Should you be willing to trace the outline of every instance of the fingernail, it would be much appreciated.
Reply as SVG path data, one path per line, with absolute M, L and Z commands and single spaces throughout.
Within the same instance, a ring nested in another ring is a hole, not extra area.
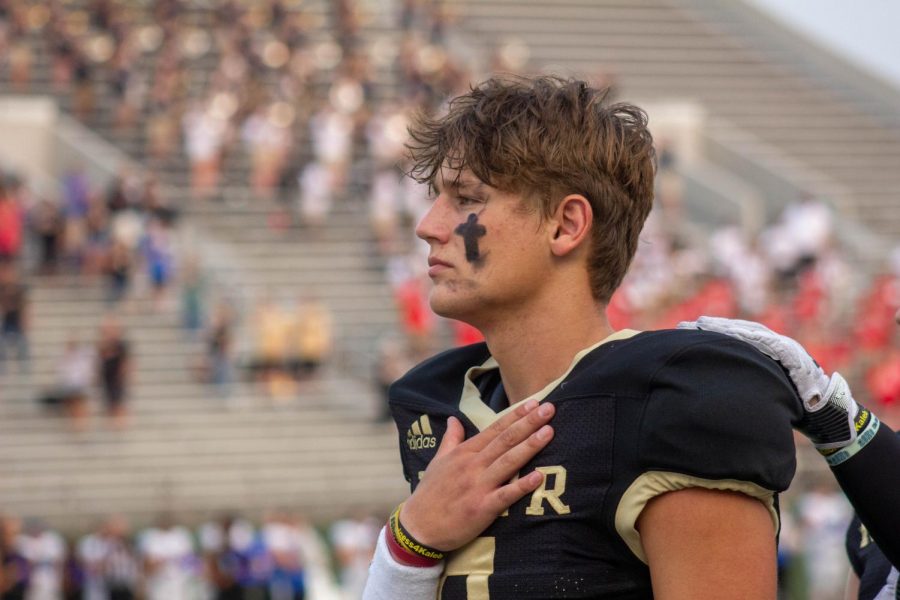
M 542 441 L 546 441 L 551 437 L 552 433 L 552 428 L 548 424 L 539 429 L 536 436 Z
M 538 414 L 543 417 L 549 416 L 553 410 L 551 405 L 547 404 L 542 404 L 538 410 Z
M 536 400 L 530 399 L 525 402 L 523 406 L 524 406 L 524 410 L 527 412 L 531 412 L 533 410 L 538 406 L 538 402 Z

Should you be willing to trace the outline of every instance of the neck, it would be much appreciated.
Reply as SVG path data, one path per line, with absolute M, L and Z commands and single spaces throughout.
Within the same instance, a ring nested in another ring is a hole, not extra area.
M 605 316 L 604 306 L 589 298 L 580 300 L 572 297 L 565 299 L 556 298 L 552 310 L 534 309 L 506 314 L 501 322 L 482 329 L 492 356 L 498 361 L 505 390 L 511 405 L 536 393 L 565 373 L 578 352 L 599 342 L 614 332 Z

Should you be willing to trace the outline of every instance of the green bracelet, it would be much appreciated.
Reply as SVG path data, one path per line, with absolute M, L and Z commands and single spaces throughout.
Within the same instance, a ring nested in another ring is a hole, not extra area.
M 830 467 L 834 467 L 845 462 L 854 456 L 867 445 L 875 436 L 880 426 L 880 422 L 874 414 L 870 413 L 870 419 L 862 431 L 858 434 L 857 438 L 853 443 L 826 457 L 826 460 Z

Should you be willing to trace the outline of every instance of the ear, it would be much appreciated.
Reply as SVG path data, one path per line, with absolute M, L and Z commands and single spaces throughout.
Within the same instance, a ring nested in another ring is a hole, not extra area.
M 571 194 L 562 199 L 551 220 L 550 232 L 552 236 L 550 243 L 551 250 L 555 256 L 565 256 L 583 244 L 586 240 L 593 221 L 593 211 L 589 201 L 581 194 Z

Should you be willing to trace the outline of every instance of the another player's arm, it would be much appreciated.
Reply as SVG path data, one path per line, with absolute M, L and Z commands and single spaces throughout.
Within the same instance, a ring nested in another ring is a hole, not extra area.
M 679 324 L 683 328 L 696 328 L 718 332 L 746 342 L 782 364 L 798 391 L 805 411 L 802 419 L 795 425 L 825 456 L 837 481 L 880 548 L 892 564 L 900 565 L 900 515 L 895 509 L 900 503 L 900 437 L 854 400 L 849 388 L 839 374 L 826 375 L 800 344 L 790 338 L 777 334 L 757 323 L 701 316 L 696 322 Z M 896 317 L 900 323 L 900 310 Z
M 451 417 L 445 434 L 437 453 L 415 491 L 402 506 L 398 520 L 417 542 L 439 551 L 449 551 L 461 547 L 479 535 L 505 510 L 523 496 L 537 489 L 543 479 L 542 473 L 536 471 L 509 482 L 553 438 L 553 430 L 548 424 L 554 413 L 553 405 L 527 401 L 479 434 L 467 440 L 460 422 Z M 363 600 L 385 600 L 397 598 L 434 598 L 443 565 L 439 562 L 430 566 L 400 548 L 393 540 L 389 529 L 385 528 L 380 537 L 364 594 Z
M 654 597 L 658 600 L 736 599 L 775 599 L 777 586 L 775 533 L 769 510 L 759 501 L 742 493 L 692 488 L 662 494 L 651 500 L 640 514 L 637 524 L 650 570 Z

